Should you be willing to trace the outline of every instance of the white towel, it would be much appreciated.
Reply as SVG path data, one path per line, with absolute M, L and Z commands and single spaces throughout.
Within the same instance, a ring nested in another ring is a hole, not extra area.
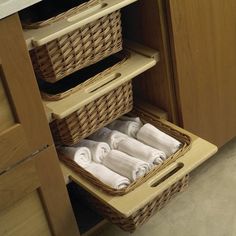
M 166 156 L 164 152 L 160 151 L 149 146 L 145 144 L 144 144 L 137 140 L 132 138 L 129 138 L 119 142 L 118 146 L 118 150 L 119 150 L 132 156 L 139 159 L 155 165 L 160 165 L 166 158 Z
M 115 189 L 121 189 L 126 187 L 130 184 L 130 180 L 127 178 L 123 176 L 122 176 L 106 167 L 100 164 L 93 162 L 89 165 L 85 168 L 85 169 L 102 182 L 107 185 Z
M 104 142 L 99 142 L 91 140 L 85 139 L 83 140 L 82 140 L 77 144 L 74 146 L 79 147 L 85 147 L 89 148 L 90 152 L 91 152 L 92 158 L 94 162 L 101 163 L 103 159 L 108 153 L 110 150 L 110 148 L 108 144 Z
M 111 150 L 108 154 L 103 160 L 103 164 L 110 169 L 120 174 L 120 175 L 124 176 L 128 178 L 132 181 L 134 181 L 139 178 L 143 176 L 150 170 L 152 166 L 148 163 L 138 159 L 130 156 L 124 153 L 117 150 Z
M 167 156 L 168 157 L 174 153 L 180 148 L 182 144 L 177 140 L 158 129 L 152 125 L 147 123 L 138 131 L 137 135 L 137 139 L 144 143 L 162 151 L 164 151 Z
M 90 136 L 89 135 L 89 139 L 100 142 L 107 142 L 111 149 L 116 149 L 118 145 L 118 143 L 128 137 L 124 134 L 118 131 L 107 129 L 109 128 L 104 127 L 96 132 Z
M 118 119 L 120 120 L 127 121 L 131 121 L 141 124 L 139 125 L 143 125 L 143 124 L 140 118 L 139 117 L 135 117 L 125 116 L 126 115 L 122 116 Z
M 107 127 L 113 130 L 117 130 L 125 134 L 126 134 L 131 137 L 135 138 L 137 133 L 142 126 L 143 125 L 139 123 L 134 121 L 115 120 L 110 124 Z
M 58 149 L 67 157 L 73 160 L 79 165 L 84 168 L 85 168 L 91 163 L 92 159 L 90 150 L 86 147 L 62 147 Z

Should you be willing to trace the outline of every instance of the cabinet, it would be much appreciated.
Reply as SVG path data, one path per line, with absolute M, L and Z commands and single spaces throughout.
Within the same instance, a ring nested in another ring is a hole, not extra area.
M 44 235 L 51 234 L 50 229 L 56 235 L 78 235 L 77 228 L 65 187 L 67 182 L 72 181 L 93 193 L 97 197 L 109 203 L 112 207 L 120 209 L 124 208 L 126 212 L 130 212 L 129 202 L 134 210 L 139 203 L 135 200 L 135 193 L 145 192 L 142 186 L 132 193 L 123 197 L 110 197 L 103 193 L 61 163 L 61 167 L 66 181 L 64 182 L 43 109 L 32 68 L 22 35 L 21 27 L 17 15 L 0 20 L 0 54 L 1 62 L 0 105 L 3 112 L 0 118 L 1 123 L 0 128 L 0 190 L 5 194 L 0 206 L 0 224 L 4 224 L 8 218 L 18 214 L 24 206 L 33 206 L 31 212 L 25 212 L 30 216 L 36 211 L 38 224 L 41 228 L 34 232 Z M 190 1 L 141 0 L 122 10 L 124 38 L 143 44 L 160 52 L 160 62 L 134 79 L 135 101 L 135 107 L 149 113 L 154 116 L 166 117 L 167 113 L 169 121 L 180 125 L 217 144 L 221 144 L 232 136 L 233 115 L 222 118 L 229 119 L 224 123 L 232 133 L 226 132 L 222 139 L 217 141 L 221 129 L 206 128 L 208 124 L 214 124 L 214 128 L 220 127 L 216 112 L 207 113 L 213 99 L 206 103 L 207 94 L 213 82 L 214 69 L 212 68 L 208 75 L 211 80 L 205 80 L 206 76 L 200 77 L 201 70 L 197 70 L 193 65 L 198 64 L 207 71 L 206 66 L 201 60 L 207 55 L 211 63 L 211 51 L 205 52 L 196 50 L 202 41 L 195 36 L 205 27 L 196 27 L 199 12 L 207 14 L 208 7 L 219 13 L 219 3 L 198 2 L 198 11 L 190 12 L 188 8 L 192 9 L 196 6 Z M 201 164 L 214 154 L 218 148 L 208 142 L 179 128 L 177 128 L 191 136 L 193 143 L 191 150 L 180 159 L 186 164 L 184 169 L 178 174 L 163 183 L 157 191 L 161 192 L 182 176 L 188 173 Z M 211 88 L 211 92 L 218 95 L 219 106 L 223 109 L 223 93 Z M 6 190 L 9 185 L 16 194 L 16 198 L 10 199 Z M 224 89 L 224 84 L 218 81 L 218 88 Z M 197 21 L 191 22 L 188 18 L 195 16 Z M 231 72 L 231 79 L 233 74 L 233 66 L 230 66 Z M 199 92 L 206 88 L 204 96 Z M 161 113 L 157 106 L 166 112 Z M 142 200 L 143 196 L 139 195 L 137 199 Z M 230 60 L 234 60 L 232 52 Z M 231 80 L 227 80 L 231 88 Z M 192 56 L 188 56 L 192 49 Z M 217 68 L 223 73 L 219 68 L 220 60 Z M 215 15 L 211 12 L 211 18 Z M 209 41 L 213 37 L 209 35 Z M 19 186 L 16 190 L 13 186 Z M 195 78 L 190 80 L 189 76 Z M 196 41 L 191 39 L 196 37 Z M 59 106 L 59 111 L 63 107 Z M 200 11 L 202 7 L 204 11 Z
M 61 172 L 45 114 L 37 87 L 32 67 L 23 37 L 20 23 L 17 14 L 0 20 L 0 94 L 1 98 L 0 103 L 0 190 L 0 235 L 67 235 L 79 235 L 78 231 Z

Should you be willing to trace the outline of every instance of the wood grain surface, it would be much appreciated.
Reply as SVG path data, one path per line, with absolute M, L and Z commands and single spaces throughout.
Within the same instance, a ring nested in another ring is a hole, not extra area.
M 183 127 L 212 142 L 220 146 L 236 135 L 236 94 L 235 90 L 236 86 L 236 29 L 235 25 L 236 19 L 236 0 L 230 0 L 224 1 L 218 0 L 169 0 L 170 22 L 172 37 L 173 56 L 175 64 L 175 72 L 176 86 L 178 94 L 178 103 Z

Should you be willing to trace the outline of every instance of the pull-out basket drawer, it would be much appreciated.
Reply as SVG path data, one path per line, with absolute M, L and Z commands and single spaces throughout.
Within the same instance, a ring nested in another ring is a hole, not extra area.
M 188 185 L 188 174 L 195 168 L 212 156 L 217 150 L 216 146 L 164 120 L 160 120 L 158 121 L 190 137 L 192 141 L 190 149 L 181 156 L 170 163 L 164 168 L 131 191 L 125 195 L 119 196 L 110 195 L 73 170 L 72 170 L 64 164 L 62 164 L 62 168 L 66 181 L 70 180 L 76 183 L 85 190 L 84 196 L 94 208 L 111 222 L 117 225 L 126 231 L 132 232 L 139 226 L 143 224 L 155 213 L 161 208 L 177 193 L 183 190 Z M 159 119 L 158 118 L 146 112 L 138 114 L 143 118 L 147 116 L 154 121 Z
M 78 70 L 95 63 L 117 52 L 122 49 L 122 39 L 121 18 L 120 9 L 136 0 L 111 0 L 107 1 L 99 0 L 90 0 L 88 1 L 79 1 L 83 3 L 68 10 L 52 17 L 34 22 L 23 22 L 23 27 L 25 32 L 25 36 L 36 75 L 40 78 L 53 83 Z M 54 15 L 55 8 L 67 9 L 68 5 L 70 6 L 72 1 L 64 1 L 64 6 L 52 6 Z M 32 18 L 39 13 L 37 12 L 36 5 L 31 7 L 35 10 Z M 41 2 L 37 4 L 41 7 L 45 3 Z M 45 14 L 50 10 L 46 9 Z

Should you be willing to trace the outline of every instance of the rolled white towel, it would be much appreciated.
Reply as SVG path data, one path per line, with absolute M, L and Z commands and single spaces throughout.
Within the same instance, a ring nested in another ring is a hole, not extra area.
M 102 164 L 103 164 L 110 169 L 118 173 L 123 176 L 127 177 L 128 178 L 132 181 L 134 181 L 139 178 L 143 176 L 150 170 L 152 166 L 148 163 L 138 159 L 130 156 L 124 153 L 117 150 L 111 150 L 108 154 L 103 160 Z
M 141 124 L 139 125 L 143 125 L 143 124 L 140 118 L 138 117 L 132 117 L 124 115 L 120 117 L 119 120 L 127 121 L 131 121 Z
M 122 176 L 106 167 L 103 165 L 93 162 L 85 168 L 85 169 L 102 182 L 107 185 L 115 189 L 121 189 L 126 187 L 130 184 L 130 180 L 127 178 L 123 176 Z
M 86 147 L 66 147 L 68 146 L 59 148 L 60 153 L 61 152 L 67 157 L 73 160 L 80 166 L 84 168 L 86 168 L 92 161 L 91 153 L 89 149 Z
M 89 139 L 100 142 L 107 142 L 111 149 L 116 149 L 120 141 L 126 139 L 124 138 L 128 138 L 126 137 L 128 136 L 118 131 L 112 130 L 111 130 L 108 128 L 104 127 L 96 132 L 90 136 L 89 135 Z
M 118 143 L 118 150 L 128 154 L 134 157 L 147 162 L 151 164 L 158 165 L 162 163 L 166 158 L 166 157 L 165 153 L 159 150 L 153 148 L 145 144 L 144 144 L 137 140 L 132 138 L 128 138 Z
M 147 123 L 138 131 L 137 135 L 137 139 L 144 143 L 162 151 L 164 151 L 167 156 L 168 157 L 174 153 L 180 148 L 182 144 L 177 140 L 158 129 L 152 125 Z
M 107 126 L 107 127 L 113 130 L 117 130 L 125 134 L 126 134 L 131 137 L 135 138 L 137 133 L 142 126 L 143 125 L 139 123 L 134 121 L 117 120 L 116 120 Z
M 104 157 L 109 153 L 110 149 L 109 145 L 107 143 L 103 142 L 99 142 L 91 140 L 85 139 L 83 140 L 82 140 L 77 144 L 74 146 L 79 147 L 85 147 L 89 148 L 90 152 L 91 152 L 92 158 L 94 162 L 101 163 Z

